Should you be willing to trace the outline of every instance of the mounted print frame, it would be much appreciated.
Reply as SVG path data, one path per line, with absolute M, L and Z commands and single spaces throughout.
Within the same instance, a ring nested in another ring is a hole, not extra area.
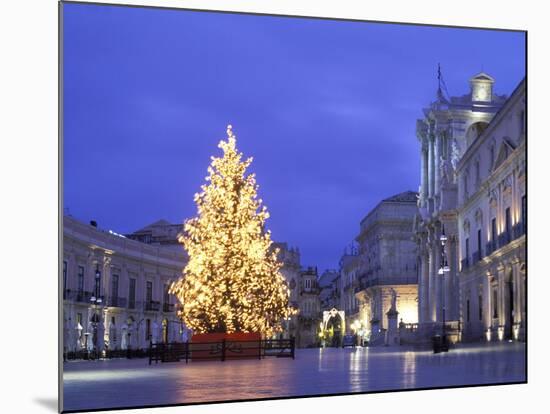
M 61 412 L 141 408 L 525 383 L 527 379 L 527 156 L 526 31 L 234 12 L 62 1 L 60 5 L 60 146 L 62 207 L 59 287 Z

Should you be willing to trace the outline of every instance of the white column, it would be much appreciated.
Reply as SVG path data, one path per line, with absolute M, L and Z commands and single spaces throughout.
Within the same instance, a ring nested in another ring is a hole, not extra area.
M 434 141 L 434 137 L 430 134 L 428 141 L 428 197 L 431 198 L 434 196 L 435 170 L 435 164 Z
M 426 143 L 426 138 L 422 138 L 421 153 L 421 206 L 424 207 L 426 203 L 426 200 L 428 192 L 428 146 Z
M 430 322 L 429 301 L 429 279 L 430 275 L 429 268 L 429 256 L 426 252 L 422 251 L 421 260 L 419 287 L 420 323 Z
M 489 281 L 490 275 L 483 275 L 483 314 L 484 330 L 490 329 L 492 323 L 492 319 L 491 302 L 492 301 L 491 288 Z

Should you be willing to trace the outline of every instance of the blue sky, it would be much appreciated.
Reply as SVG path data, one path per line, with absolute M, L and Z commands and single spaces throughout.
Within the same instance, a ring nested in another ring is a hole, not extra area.
M 75 4 L 64 4 L 64 205 L 74 217 L 87 221 L 95 218 L 101 227 L 125 234 L 161 218 L 178 223 L 196 214 L 193 195 L 204 181 L 210 156 L 221 153 L 216 144 L 225 137 L 226 125 L 231 122 L 241 151 L 255 159 L 249 170 L 256 173 L 262 197 L 271 214 L 268 224 L 276 241 L 285 241 L 301 249 L 303 265 L 317 265 L 319 269 L 336 268 L 344 247 L 358 234 L 360 220 L 382 199 L 405 190 L 417 190 L 419 183 L 419 148 L 414 125 L 437 91 L 437 66 L 439 62 L 451 96 L 468 93 L 468 78 L 483 70 L 496 78 L 495 93 L 509 95 L 525 74 L 524 33 L 402 25 Z

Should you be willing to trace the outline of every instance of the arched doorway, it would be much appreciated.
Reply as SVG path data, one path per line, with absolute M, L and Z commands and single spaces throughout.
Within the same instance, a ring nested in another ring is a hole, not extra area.
M 326 329 L 330 331 L 332 335 L 330 346 L 335 347 L 339 347 L 341 343 L 341 334 L 343 323 L 342 318 L 339 313 L 334 313 L 336 314 L 331 315 L 326 324 Z

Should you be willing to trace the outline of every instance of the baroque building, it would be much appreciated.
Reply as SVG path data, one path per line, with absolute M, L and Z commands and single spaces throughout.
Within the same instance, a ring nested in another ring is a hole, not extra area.
M 386 333 L 389 327 L 389 317 L 390 311 L 404 324 L 414 324 L 418 322 L 417 307 L 417 267 L 416 248 L 413 237 L 413 221 L 417 211 L 417 192 L 407 191 L 382 200 L 360 223 L 360 232 L 356 239 L 359 245 L 357 260 L 358 264 L 358 276 L 355 286 L 355 295 L 359 302 L 360 310 L 358 317 L 362 330 L 367 334 L 370 345 L 377 345 L 388 343 Z M 396 308 L 391 310 L 394 303 Z
M 176 298 L 167 293 L 171 282 L 179 277 L 187 259 L 183 249 L 166 248 L 163 243 L 149 244 L 134 240 L 114 232 L 99 229 L 94 221 L 88 225 L 69 216 L 63 216 L 63 257 L 62 261 L 63 305 L 63 343 L 65 352 L 88 350 L 93 351 L 147 348 L 150 340 L 157 342 L 169 342 L 185 340 L 188 331 L 176 317 Z M 177 231 L 172 238 L 177 241 Z
M 504 105 L 478 137 L 470 143 L 457 165 L 458 199 L 458 231 L 460 266 L 460 320 L 462 328 L 462 339 L 466 341 L 481 340 L 525 339 L 526 305 L 526 217 L 527 212 L 526 185 L 526 108 L 525 79 L 518 86 Z
M 458 173 L 459 161 L 487 127 L 506 100 L 505 96 L 496 95 L 493 90 L 494 78 L 483 72 L 470 78 L 470 93 L 459 97 L 445 97 L 440 84 L 436 99 L 431 105 L 424 109 L 424 118 L 417 121 L 416 133 L 420 144 L 421 172 L 418 204 L 419 214 L 415 221 L 415 237 L 418 249 L 419 275 L 418 287 L 419 293 L 418 309 L 419 319 L 418 335 L 426 339 L 446 327 L 452 341 L 459 340 L 460 332 L 459 276 L 460 267 L 459 234 L 458 214 L 459 180 Z
M 298 324 L 296 332 L 296 345 L 299 347 L 310 347 L 317 346 L 319 342 L 318 335 L 320 329 L 321 317 L 319 297 L 320 289 L 318 282 L 318 275 L 317 268 L 311 266 L 301 270 L 300 274 L 298 302 L 299 306 L 299 311 L 297 317 Z

